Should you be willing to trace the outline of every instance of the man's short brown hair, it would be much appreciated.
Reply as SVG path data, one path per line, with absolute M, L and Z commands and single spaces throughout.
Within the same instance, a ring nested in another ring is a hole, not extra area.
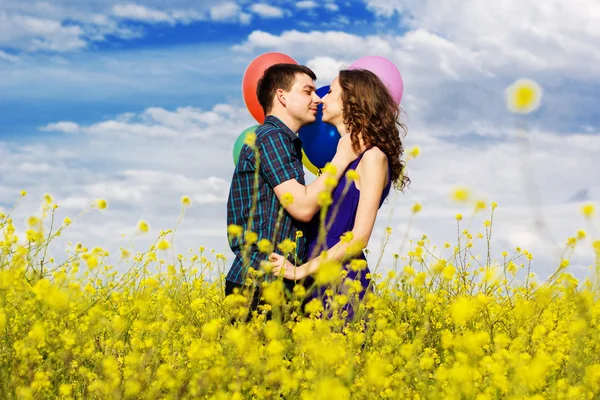
M 271 66 L 265 70 L 263 75 L 259 80 L 257 86 L 257 96 L 259 103 L 263 109 L 265 115 L 271 112 L 273 99 L 277 89 L 281 89 L 289 91 L 293 85 L 296 74 L 305 74 L 311 77 L 313 81 L 317 79 L 315 73 L 308 67 L 301 65 L 285 63 L 279 63 Z

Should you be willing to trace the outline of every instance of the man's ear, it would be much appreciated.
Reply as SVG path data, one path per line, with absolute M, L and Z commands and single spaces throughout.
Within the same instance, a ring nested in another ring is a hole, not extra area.
M 279 102 L 285 107 L 286 105 L 286 96 L 285 92 L 281 89 L 277 89 L 276 93 L 276 97 Z

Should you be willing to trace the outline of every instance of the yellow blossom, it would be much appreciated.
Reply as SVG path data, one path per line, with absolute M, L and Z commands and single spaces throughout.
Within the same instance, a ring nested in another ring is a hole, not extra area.
M 463 187 L 459 187 L 454 190 L 452 194 L 452 199 L 457 202 L 465 202 L 469 200 L 470 196 L 470 190 L 467 188 Z
M 241 237 L 243 233 L 243 227 L 234 224 L 230 224 L 227 228 L 227 232 L 230 237 Z
M 296 243 L 295 242 L 291 240 L 286 238 L 281 243 L 277 245 L 277 248 L 283 252 L 284 254 L 288 254 L 293 252 L 294 251 L 296 247 Z
M 412 207 L 412 212 L 415 214 L 421 211 L 422 209 L 422 205 L 419 203 L 415 203 Z
M 144 221 L 145 220 L 140 220 L 137 225 L 137 229 L 142 233 L 146 233 L 150 230 L 148 222 Z
M 595 212 L 595 205 L 591 203 L 587 203 L 583 205 L 582 204 L 581 211 L 585 218 L 590 219 L 594 216 Z
M 325 174 L 329 174 L 327 175 L 335 176 L 337 172 L 337 168 L 332 164 L 329 161 L 325 166 L 322 171 Z
M 263 238 L 258 241 L 257 246 L 259 251 L 263 253 L 271 253 L 273 250 L 273 246 L 271 242 L 267 239 Z
M 351 181 L 357 181 L 359 180 L 359 176 L 355 169 L 349 169 L 346 173 L 345 175 L 348 180 Z
M 96 199 L 95 206 L 100 210 L 104 210 L 108 208 L 108 204 L 106 200 L 104 199 L 98 199 L 97 201 Z
M 165 239 L 163 239 L 159 241 L 157 245 L 158 250 L 164 250 L 162 251 L 169 249 L 171 246 L 169 242 Z
M 182 205 L 186 207 L 190 206 L 192 201 L 190 197 L 186 195 L 185 195 L 183 196 L 182 196 L 180 201 Z
M 284 193 L 281 199 L 281 204 L 285 207 L 286 207 L 294 203 L 294 196 L 289 192 L 285 192 L 287 193 Z
M 251 133 L 247 133 L 245 137 L 244 144 L 249 145 L 247 146 L 254 147 L 255 145 L 256 137 L 256 133 L 252 132 Z
M 539 107 L 542 95 L 542 89 L 537 83 L 529 79 L 519 79 L 509 86 L 505 91 L 507 106 L 510 111 L 515 113 L 526 114 L 533 112 Z
M 421 152 L 421 150 L 419 146 L 418 145 L 414 145 L 408 152 L 408 155 L 407 159 L 413 159 L 419 156 Z

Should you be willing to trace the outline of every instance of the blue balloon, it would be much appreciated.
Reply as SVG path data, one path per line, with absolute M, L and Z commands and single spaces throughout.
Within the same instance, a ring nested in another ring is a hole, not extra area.
M 319 104 L 316 116 L 316 121 L 301 128 L 298 133 L 302 143 L 306 156 L 313 165 L 318 168 L 323 168 L 326 164 L 332 160 L 335 154 L 340 136 L 335 126 L 322 121 L 322 104 Z M 318 97 L 324 97 L 329 91 L 330 86 L 326 85 L 316 90 Z

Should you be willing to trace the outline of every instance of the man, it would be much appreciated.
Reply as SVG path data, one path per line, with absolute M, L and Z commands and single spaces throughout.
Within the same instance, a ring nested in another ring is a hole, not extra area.
M 232 179 L 227 206 L 227 225 L 242 227 L 244 232 L 248 231 L 256 233 L 256 240 L 267 239 L 275 248 L 287 238 L 297 246 L 290 256 L 290 261 L 295 264 L 305 262 L 305 240 L 300 233 L 319 209 L 317 202 L 318 194 L 327 189 L 325 183 L 327 176 L 321 175 L 311 185 L 305 186 L 302 158 L 302 145 L 297 133 L 300 128 L 315 121 L 318 106 L 321 100 L 316 93 L 314 72 L 305 66 L 290 64 L 276 64 L 267 69 L 258 83 L 257 96 L 266 116 L 264 123 L 256 129 L 255 148 L 243 145 Z M 230 236 L 230 247 L 236 256 L 226 277 L 225 295 L 230 295 L 237 289 L 243 288 L 249 266 L 258 271 L 262 261 L 266 261 L 270 253 L 259 250 L 255 241 L 244 255 L 244 236 Z M 336 168 L 336 179 L 340 179 L 348 165 L 358 157 L 348 136 L 340 140 L 336 154 L 331 162 Z M 250 309 L 256 310 L 260 302 L 260 291 L 255 289 Z M 292 290 L 294 282 L 285 280 L 286 288 Z M 257 163 L 258 167 L 257 189 L 255 180 Z M 260 155 L 257 161 L 255 151 Z

